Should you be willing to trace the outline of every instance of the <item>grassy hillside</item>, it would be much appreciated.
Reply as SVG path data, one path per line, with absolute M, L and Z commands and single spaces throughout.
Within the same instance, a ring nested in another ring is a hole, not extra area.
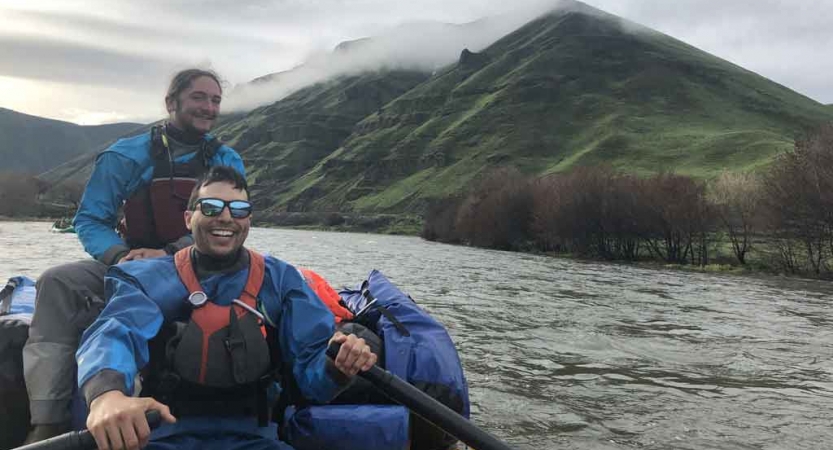
M 298 174 L 287 190 L 274 197 L 276 208 L 392 212 L 420 211 L 428 200 L 460 191 L 478 174 L 495 166 L 514 165 L 529 173 L 559 172 L 580 165 L 608 164 L 625 171 L 640 173 L 667 171 L 706 177 L 725 169 L 750 170 L 767 164 L 775 153 L 791 146 L 795 136 L 814 124 L 833 118 L 829 108 L 766 79 L 667 36 L 582 5 L 571 10 L 554 12 L 531 22 L 478 54 L 463 51 L 459 61 L 362 120 L 340 148 L 329 154 L 310 171 Z
M 329 157 L 330 153 L 339 148 L 361 120 L 377 111 L 382 106 L 425 80 L 429 75 L 411 71 L 387 71 L 340 78 L 303 89 L 272 105 L 260 108 L 240 118 L 231 118 L 217 128 L 215 134 L 241 153 L 247 165 L 248 176 L 260 208 L 265 209 L 278 203 L 277 199 L 293 199 L 292 209 L 306 210 L 302 193 L 306 189 L 291 186 L 290 182 L 304 179 L 304 174 Z
M 36 174 L 49 170 L 82 154 L 89 152 L 139 126 L 133 123 L 124 123 L 94 126 L 85 126 L 23 114 L 11 110 L 0 108 L 0 162 L 0 171 L 12 171 Z
M 215 133 L 240 152 L 245 161 L 259 211 L 351 211 L 361 213 L 421 213 L 430 201 L 465 190 L 478 175 L 495 167 L 514 166 L 529 174 L 544 174 L 604 163 L 626 172 L 644 174 L 667 171 L 707 178 L 725 169 L 747 171 L 765 167 L 779 151 L 792 147 L 794 138 L 820 123 L 833 120 L 833 109 L 751 72 L 670 37 L 575 2 L 571 8 L 556 10 L 525 25 L 476 54 L 462 48 L 458 62 L 429 74 L 412 71 L 382 71 L 339 77 L 301 90 L 273 104 L 246 113 L 225 117 Z M 55 173 L 85 174 L 69 163 Z
M 83 153 L 68 161 L 54 167 L 38 175 L 39 179 L 56 190 L 60 190 L 65 185 L 71 186 L 81 184 L 86 184 L 92 171 L 95 159 L 100 152 L 104 150 L 113 142 L 117 139 L 136 135 L 148 131 L 153 124 L 147 125 L 139 125 L 115 137 L 93 147 L 88 152 Z M 49 195 L 60 195 L 60 192 L 49 192 Z

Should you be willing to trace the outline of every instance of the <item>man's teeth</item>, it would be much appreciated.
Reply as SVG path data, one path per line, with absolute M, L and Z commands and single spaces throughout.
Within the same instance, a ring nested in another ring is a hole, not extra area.
M 212 230 L 211 233 L 212 235 L 220 237 L 229 237 L 233 235 L 233 232 L 229 230 Z

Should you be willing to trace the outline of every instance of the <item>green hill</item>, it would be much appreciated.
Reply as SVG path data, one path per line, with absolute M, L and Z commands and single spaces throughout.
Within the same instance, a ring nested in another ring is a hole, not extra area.
M 543 174 L 603 163 L 627 172 L 643 174 L 668 171 L 707 178 L 725 169 L 741 171 L 765 167 L 779 151 L 792 147 L 794 138 L 820 123 L 833 120 L 833 109 L 751 72 L 670 37 L 577 3 L 535 19 L 476 54 L 462 48 L 458 62 L 429 74 L 403 70 L 387 70 L 337 78 L 304 88 L 273 104 L 246 113 L 225 117 L 215 133 L 241 153 L 245 161 L 259 211 L 352 211 L 362 213 L 421 213 L 429 201 L 462 191 L 480 174 L 495 167 L 514 166 L 529 174 Z M 76 161 L 52 172 L 78 177 L 85 173 Z
M 49 186 L 56 187 L 59 191 L 64 184 L 71 186 L 81 184 L 86 184 L 94 166 L 94 162 L 98 154 L 103 151 L 119 138 L 128 137 L 133 136 L 147 131 L 156 123 L 145 125 L 136 125 L 127 132 L 120 134 L 114 138 L 105 141 L 93 147 L 85 153 L 79 155 L 38 175 L 37 178 Z M 49 192 L 53 195 L 60 193 Z
M 37 174 L 49 170 L 82 154 L 87 153 L 139 126 L 134 123 L 123 123 L 94 126 L 85 126 L 23 114 L 0 107 L 0 161 L 0 171 L 11 171 Z
M 297 104 L 313 110 L 331 104 L 334 94 L 343 101 L 339 108 L 364 100 L 346 95 L 355 79 L 342 79 L 310 88 L 223 128 L 256 174 L 255 184 L 278 184 L 281 189 L 269 190 L 271 207 L 278 210 L 332 210 L 372 212 L 420 211 L 428 200 L 460 191 L 478 174 L 495 166 L 512 165 L 534 174 L 567 170 L 578 165 L 608 164 L 625 171 L 640 173 L 667 171 L 706 177 L 725 169 L 750 170 L 767 164 L 776 153 L 791 146 L 794 138 L 806 128 L 833 118 L 830 108 L 764 78 L 672 38 L 578 3 L 570 10 L 559 10 L 536 19 L 477 54 L 463 50 L 458 62 L 378 108 L 367 108 L 368 116 L 359 122 L 359 109 L 348 121 L 338 122 L 337 135 L 331 134 L 326 126 L 319 130 L 326 140 L 306 140 L 303 155 L 297 142 L 265 138 L 254 151 L 245 138 L 253 127 L 282 123 L 275 111 L 295 112 Z M 373 84 L 395 79 L 399 75 L 378 73 Z M 303 122 L 307 127 L 321 127 L 326 121 Z M 357 123 L 346 138 L 350 120 Z
M 216 135 L 243 154 L 253 191 L 260 202 L 259 207 L 271 207 L 275 199 L 293 199 L 293 209 L 305 211 L 304 195 L 316 195 L 312 192 L 290 184 L 304 179 L 304 175 L 327 158 L 332 151 L 338 148 L 364 118 L 378 111 L 382 106 L 411 89 L 428 78 L 427 74 L 411 71 L 384 71 L 340 78 L 303 89 L 272 105 L 257 109 L 239 119 L 228 118 L 216 130 Z

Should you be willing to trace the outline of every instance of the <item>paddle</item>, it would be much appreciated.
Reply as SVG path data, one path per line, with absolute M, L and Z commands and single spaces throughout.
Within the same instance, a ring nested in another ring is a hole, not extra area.
M 393 374 L 378 366 L 373 366 L 370 370 L 357 374 L 379 389 L 390 398 L 406 407 L 424 419 L 473 448 L 479 450 L 513 450 L 508 445 L 487 432 L 481 429 L 440 402 Z M 335 359 L 341 344 L 334 343 L 328 348 L 327 353 L 330 358 Z
M 12 450 L 91 450 L 97 447 L 93 435 L 87 430 L 69 432 L 52 438 L 51 438 L 31 444 L 19 447 Z M 145 413 L 147 420 L 151 429 L 158 427 L 162 422 L 161 414 L 155 410 L 151 410 Z

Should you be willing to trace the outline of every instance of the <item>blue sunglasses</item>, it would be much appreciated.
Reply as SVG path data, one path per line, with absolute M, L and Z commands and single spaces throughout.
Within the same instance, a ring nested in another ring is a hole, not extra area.
M 196 201 L 195 208 L 199 207 L 201 213 L 207 217 L 214 217 L 220 215 L 225 207 L 228 207 L 231 217 L 238 219 L 248 218 L 252 212 L 252 205 L 249 201 L 238 200 L 227 201 L 215 198 L 201 198 Z

